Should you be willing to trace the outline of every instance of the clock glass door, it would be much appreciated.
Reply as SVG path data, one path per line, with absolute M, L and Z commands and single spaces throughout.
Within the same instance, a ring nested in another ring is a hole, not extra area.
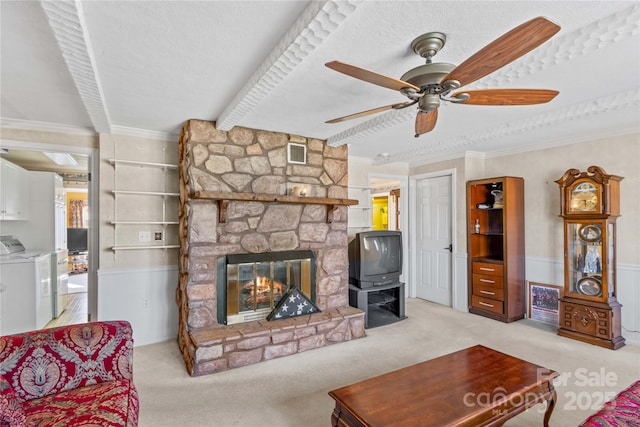
M 603 240 L 606 233 L 606 223 L 596 221 L 566 222 L 568 267 L 568 281 L 570 285 L 567 291 L 582 298 L 601 300 L 605 291 L 603 279 L 606 269 L 607 259 L 603 259 Z

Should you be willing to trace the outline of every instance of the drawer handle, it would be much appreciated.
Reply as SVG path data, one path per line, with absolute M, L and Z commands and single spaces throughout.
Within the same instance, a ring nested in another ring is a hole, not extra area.
M 495 283 L 495 281 L 486 279 L 481 279 L 478 281 L 482 282 L 487 283 Z
M 485 306 L 493 308 L 494 306 L 493 304 L 483 303 L 485 302 L 479 301 L 479 304 Z
M 490 295 L 495 295 L 495 293 L 494 292 L 484 291 L 486 290 L 481 290 L 480 293 Z
M 496 270 L 492 268 L 481 267 L 478 269 L 485 271 L 490 271 L 492 272 Z

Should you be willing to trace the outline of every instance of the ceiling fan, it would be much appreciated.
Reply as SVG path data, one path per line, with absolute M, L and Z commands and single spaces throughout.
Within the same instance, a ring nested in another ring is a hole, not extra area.
M 418 103 L 418 110 L 415 123 L 415 137 L 433 130 L 436 123 L 441 99 L 448 102 L 475 105 L 530 105 L 550 102 L 559 92 L 554 90 L 540 89 L 484 89 L 452 92 L 479 79 L 508 64 L 544 43 L 560 30 L 559 26 L 543 17 L 537 17 L 518 26 L 487 45 L 458 66 L 446 63 L 433 63 L 432 59 L 445 44 L 446 36 L 439 32 L 430 32 L 417 37 L 411 44 L 412 50 L 426 60 L 426 64 L 409 70 L 399 80 L 372 71 L 338 61 L 332 61 L 325 64 L 327 67 L 363 81 L 398 91 L 410 100 L 406 102 L 392 104 L 329 120 L 325 123 L 335 123 L 385 111 L 391 109 L 402 109 Z

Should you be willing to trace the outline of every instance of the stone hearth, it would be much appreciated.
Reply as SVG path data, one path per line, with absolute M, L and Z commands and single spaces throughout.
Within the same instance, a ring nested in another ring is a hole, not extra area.
M 179 345 L 190 375 L 201 375 L 255 363 L 365 336 L 364 313 L 348 305 L 347 205 L 353 203 L 347 199 L 347 146 L 331 148 L 323 141 L 295 135 L 236 127 L 228 132 L 217 130 L 214 122 L 190 120 L 183 127 L 180 138 L 180 278 L 176 296 L 179 309 Z M 217 267 L 218 259 L 226 255 L 286 251 L 312 250 L 315 258 L 315 304 L 322 312 L 287 319 L 252 321 L 228 326 L 218 322 Z M 289 143 L 307 147 L 306 164 L 289 163 L 287 153 Z M 299 197 L 301 187 L 306 197 Z

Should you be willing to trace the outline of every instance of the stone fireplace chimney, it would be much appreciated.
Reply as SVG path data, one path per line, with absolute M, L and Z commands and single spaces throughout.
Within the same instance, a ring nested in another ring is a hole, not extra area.
M 288 134 L 236 127 L 228 132 L 217 130 L 214 122 L 190 120 L 183 126 L 179 143 L 180 165 L 180 278 L 176 296 L 179 310 L 179 345 L 190 375 L 201 375 L 250 364 L 364 336 L 364 313 L 348 305 L 347 212 L 347 206 L 358 202 L 347 199 L 347 146 L 331 148 L 324 141 Z M 322 312 L 269 321 L 264 319 L 229 325 L 220 322 L 219 307 L 225 306 L 217 289 L 219 260 L 230 255 L 269 253 L 308 250 L 313 252 L 315 281 L 314 296 L 316 306 Z

